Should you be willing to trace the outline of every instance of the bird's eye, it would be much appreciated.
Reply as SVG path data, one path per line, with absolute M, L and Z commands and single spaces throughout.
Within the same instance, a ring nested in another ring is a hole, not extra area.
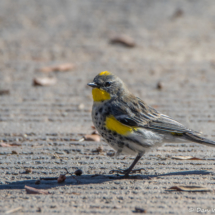
M 105 87 L 109 87 L 111 84 L 111 82 L 106 82 L 105 85 Z

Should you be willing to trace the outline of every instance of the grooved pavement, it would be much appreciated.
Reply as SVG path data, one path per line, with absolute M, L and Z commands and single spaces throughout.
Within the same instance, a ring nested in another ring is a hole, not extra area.
M 0 4 L 0 90 L 10 90 L 10 95 L 0 95 L 0 142 L 22 144 L 17 147 L 0 147 L 0 215 L 11 209 L 22 206 L 22 210 L 14 213 L 19 214 L 41 213 L 46 214 L 132 214 L 136 206 L 145 209 L 148 214 L 195 214 L 198 208 L 211 210 L 207 214 L 213 213 L 214 191 L 198 193 L 193 192 L 166 191 L 169 187 L 177 185 L 201 185 L 214 189 L 215 167 L 215 149 L 191 143 L 175 144 L 170 143 L 145 155 L 136 166 L 146 170 L 136 174 L 140 177 L 121 180 L 115 175 L 110 175 L 109 171 L 118 167 L 125 168 L 132 162 L 133 157 L 127 156 L 111 157 L 106 155 L 112 150 L 105 142 L 78 142 L 84 134 L 89 134 L 93 131 L 91 117 L 91 90 L 86 85 L 95 75 L 104 70 L 109 70 L 122 78 L 133 93 L 160 111 L 171 116 L 194 130 L 201 131 L 209 138 L 215 140 L 215 63 L 214 59 L 215 41 L 214 15 L 215 9 L 213 1 L 176 1 L 166 0 L 160 1 L 124 0 L 114 1 L 84 0 L 80 1 L 72 0 L 36 0 L 29 1 L 25 0 L 14 1 L 2 0 Z M 132 49 L 108 43 L 111 34 L 124 33 L 134 38 L 137 46 Z M 73 71 L 45 74 L 38 71 L 43 66 L 60 64 L 67 62 L 74 63 L 76 67 Z M 71 172 L 82 168 L 83 175 L 78 177 L 68 176 L 64 183 L 58 184 L 56 180 L 50 181 L 43 181 L 37 186 L 34 182 L 41 177 L 57 177 L 65 172 L 65 167 Z M 57 84 L 47 87 L 36 87 L 32 85 L 34 77 L 51 75 L 57 78 Z M 24 189 L 25 185 L 49 190 L 50 195 L 28 195 Z M 173 160 L 171 156 L 190 155 L 203 160 Z M 96 154 L 95 149 L 99 146 L 103 146 L 103 152 Z M 24 174 L 26 168 L 32 168 L 32 173 Z M 156 89 L 159 81 L 162 85 L 162 90 Z

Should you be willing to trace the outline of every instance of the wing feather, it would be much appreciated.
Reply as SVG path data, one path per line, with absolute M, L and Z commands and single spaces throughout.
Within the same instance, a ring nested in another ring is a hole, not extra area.
M 141 100 L 137 97 L 131 96 L 129 97 L 123 98 L 122 97 L 120 102 L 118 101 L 113 101 L 111 107 L 111 114 L 119 121 L 123 124 L 128 126 L 132 126 L 157 130 L 168 132 L 181 133 L 191 132 L 191 130 L 185 127 L 185 126 L 178 122 L 170 118 L 170 117 L 160 113 L 153 108 L 147 105 Z

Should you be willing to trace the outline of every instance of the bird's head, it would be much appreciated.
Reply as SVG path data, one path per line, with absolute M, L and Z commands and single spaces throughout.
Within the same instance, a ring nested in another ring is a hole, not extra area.
M 92 91 L 93 98 L 95 102 L 102 102 L 118 96 L 120 96 L 120 94 L 126 90 L 123 81 L 111 73 L 107 71 L 105 71 L 100 73 L 94 78 L 94 79 L 92 83 L 88 83 L 88 87 L 89 86 L 93 88 Z

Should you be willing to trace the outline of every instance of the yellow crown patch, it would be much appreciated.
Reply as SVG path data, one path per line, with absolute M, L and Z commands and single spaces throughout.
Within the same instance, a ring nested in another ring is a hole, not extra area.
M 105 75 L 111 75 L 111 73 L 107 71 L 102 71 L 104 72 L 99 73 L 100 76 Z

